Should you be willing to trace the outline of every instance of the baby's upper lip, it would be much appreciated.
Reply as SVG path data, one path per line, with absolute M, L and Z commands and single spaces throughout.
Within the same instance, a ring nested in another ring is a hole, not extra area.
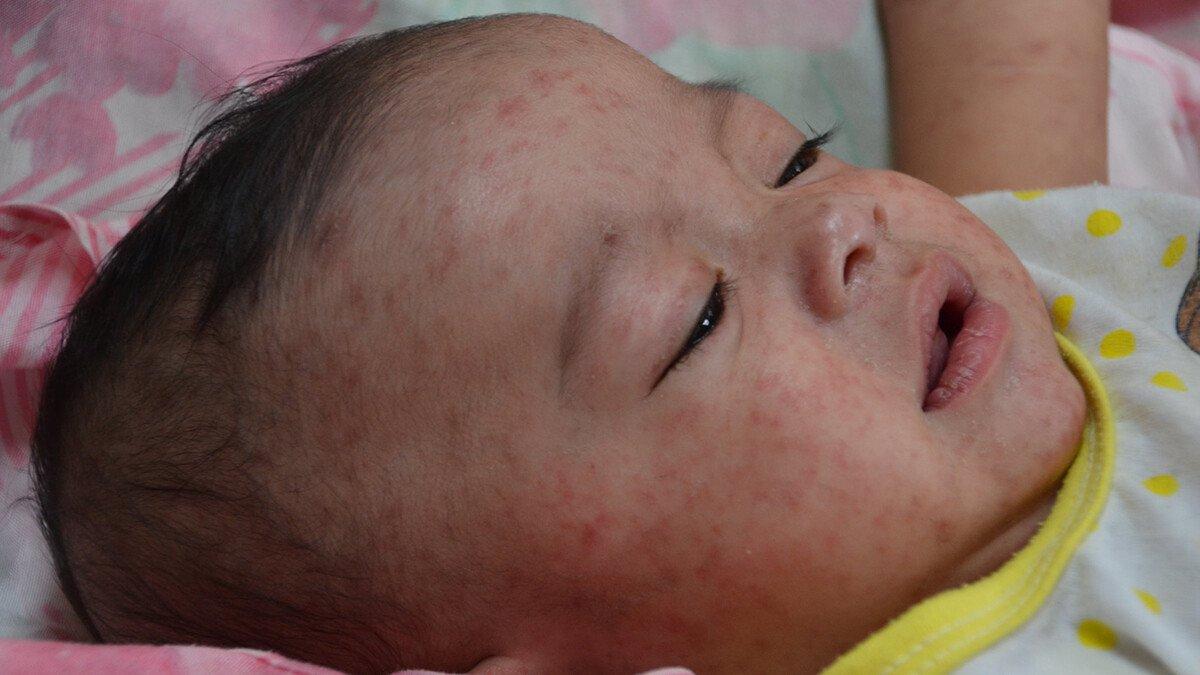
M 944 251 L 937 251 L 926 259 L 913 285 L 909 301 L 909 315 L 913 317 L 913 331 L 914 352 L 918 357 L 919 375 L 918 405 L 922 407 L 929 384 L 927 375 L 932 353 L 934 337 L 938 329 L 939 315 L 944 305 L 961 314 L 974 299 L 975 289 L 971 275 L 959 261 Z

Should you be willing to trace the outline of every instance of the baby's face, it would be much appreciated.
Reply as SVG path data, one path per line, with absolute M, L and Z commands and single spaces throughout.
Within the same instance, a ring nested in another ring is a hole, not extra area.
M 433 558 L 402 567 L 469 627 L 444 654 L 474 646 L 550 665 L 588 654 L 586 664 L 634 669 L 679 662 L 696 668 L 822 665 L 922 597 L 996 569 L 1034 533 L 1078 444 L 1084 409 L 1083 393 L 1059 357 L 1044 303 L 1020 262 L 996 235 L 946 194 L 902 174 L 856 168 L 824 153 L 802 172 L 784 171 L 806 137 L 783 117 L 751 96 L 681 83 L 632 51 L 583 27 L 566 25 L 537 48 L 458 76 L 478 86 L 416 126 L 397 126 L 395 147 L 379 148 L 377 179 L 364 184 L 356 223 L 368 218 L 375 239 L 354 254 L 380 310 L 367 325 L 378 348 L 374 369 L 395 381 L 394 399 L 374 402 L 386 415 L 402 415 L 427 445 L 377 498 L 397 523 L 394 542 Z M 974 294 L 975 346 L 961 353 L 975 380 L 942 406 L 926 409 L 930 325 L 947 294 L 952 305 Z

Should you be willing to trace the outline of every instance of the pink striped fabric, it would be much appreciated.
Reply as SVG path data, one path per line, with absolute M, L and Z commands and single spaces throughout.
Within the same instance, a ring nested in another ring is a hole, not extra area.
M 63 326 L 62 317 L 68 312 L 99 262 L 112 246 L 131 226 L 128 220 L 90 222 L 50 207 L 32 204 L 0 203 L 0 440 L 5 454 L 14 465 L 23 467 L 27 460 L 28 440 L 32 425 L 42 369 L 56 348 Z

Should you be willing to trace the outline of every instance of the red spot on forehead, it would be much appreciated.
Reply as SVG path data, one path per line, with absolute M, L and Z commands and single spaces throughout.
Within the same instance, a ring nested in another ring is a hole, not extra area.
M 548 94 L 553 88 L 554 82 L 552 74 L 546 70 L 540 69 L 534 69 L 529 72 L 531 85 L 544 95 Z
M 523 95 L 517 95 L 512 97 L 500 100 L 497 104 L 496 109 L 496 118 L 510 125 L 514 124 L 518 119 L 527 115 L 530 109 L 529 103 Z
M 552 71 L 550 70 L 535 68 L 530 71 L 529 76 L 530 82 L 534 89 L 538 91 L 542 97 L 547 96 L 554 88 L 556 84 L 570 78 L 572 74 L 571 70 Z
M 537 147 L 535 143 L 527 139 L 520 139 L 509 144 L 506 151 L 510 154 L 518 154 L 526 150 L 534 149 Z

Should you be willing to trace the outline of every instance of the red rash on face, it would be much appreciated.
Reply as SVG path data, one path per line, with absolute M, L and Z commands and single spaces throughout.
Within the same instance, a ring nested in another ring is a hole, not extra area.
M 459 259 L 461 255 L 457 242 L 453 241 L 448 241 L 436 260 L 431 261 L 426 267 L 426 274 L 432 281 L 437 282 L 443 281 L 446 275 Z
M 354 282 L 350 282 L 346 295 L 347 301 L 354 314 L 361 315 L 365 307 L 365 295 L 362 285 Z
M 519 139 L 509 144 L 507 151 L 510 155 L 537 148 L 537 144 L 527 139 Z
M 479 165 L 479 169 L 485 171 L 491 168 L 495 162 L 496 158 L 496 152 L 493 150 L 489 150 L 482 158 Z
M 627 106 L 627 100 L 621 93 L 612 88 L 607 86 L 598 92 L 586 83 L 581 82 L 576 85 L 574 92 L 588 103 L 589 109 L 598 112 L 607 112 Z
M 536 68 L 530 71 L 529 76 L 530 82 L 533 87 L 543 98 L 549 95 L 558 83 L 568 79 L 574 74 L 572 70 L 553 71 Z
M 523 95 L 517 95 L 500 100 L 496 106 L 496 115 L 497 119 L 511 126 L 520 118 L 525 116 L 529 113 L 530 109 L 529 103 Z

